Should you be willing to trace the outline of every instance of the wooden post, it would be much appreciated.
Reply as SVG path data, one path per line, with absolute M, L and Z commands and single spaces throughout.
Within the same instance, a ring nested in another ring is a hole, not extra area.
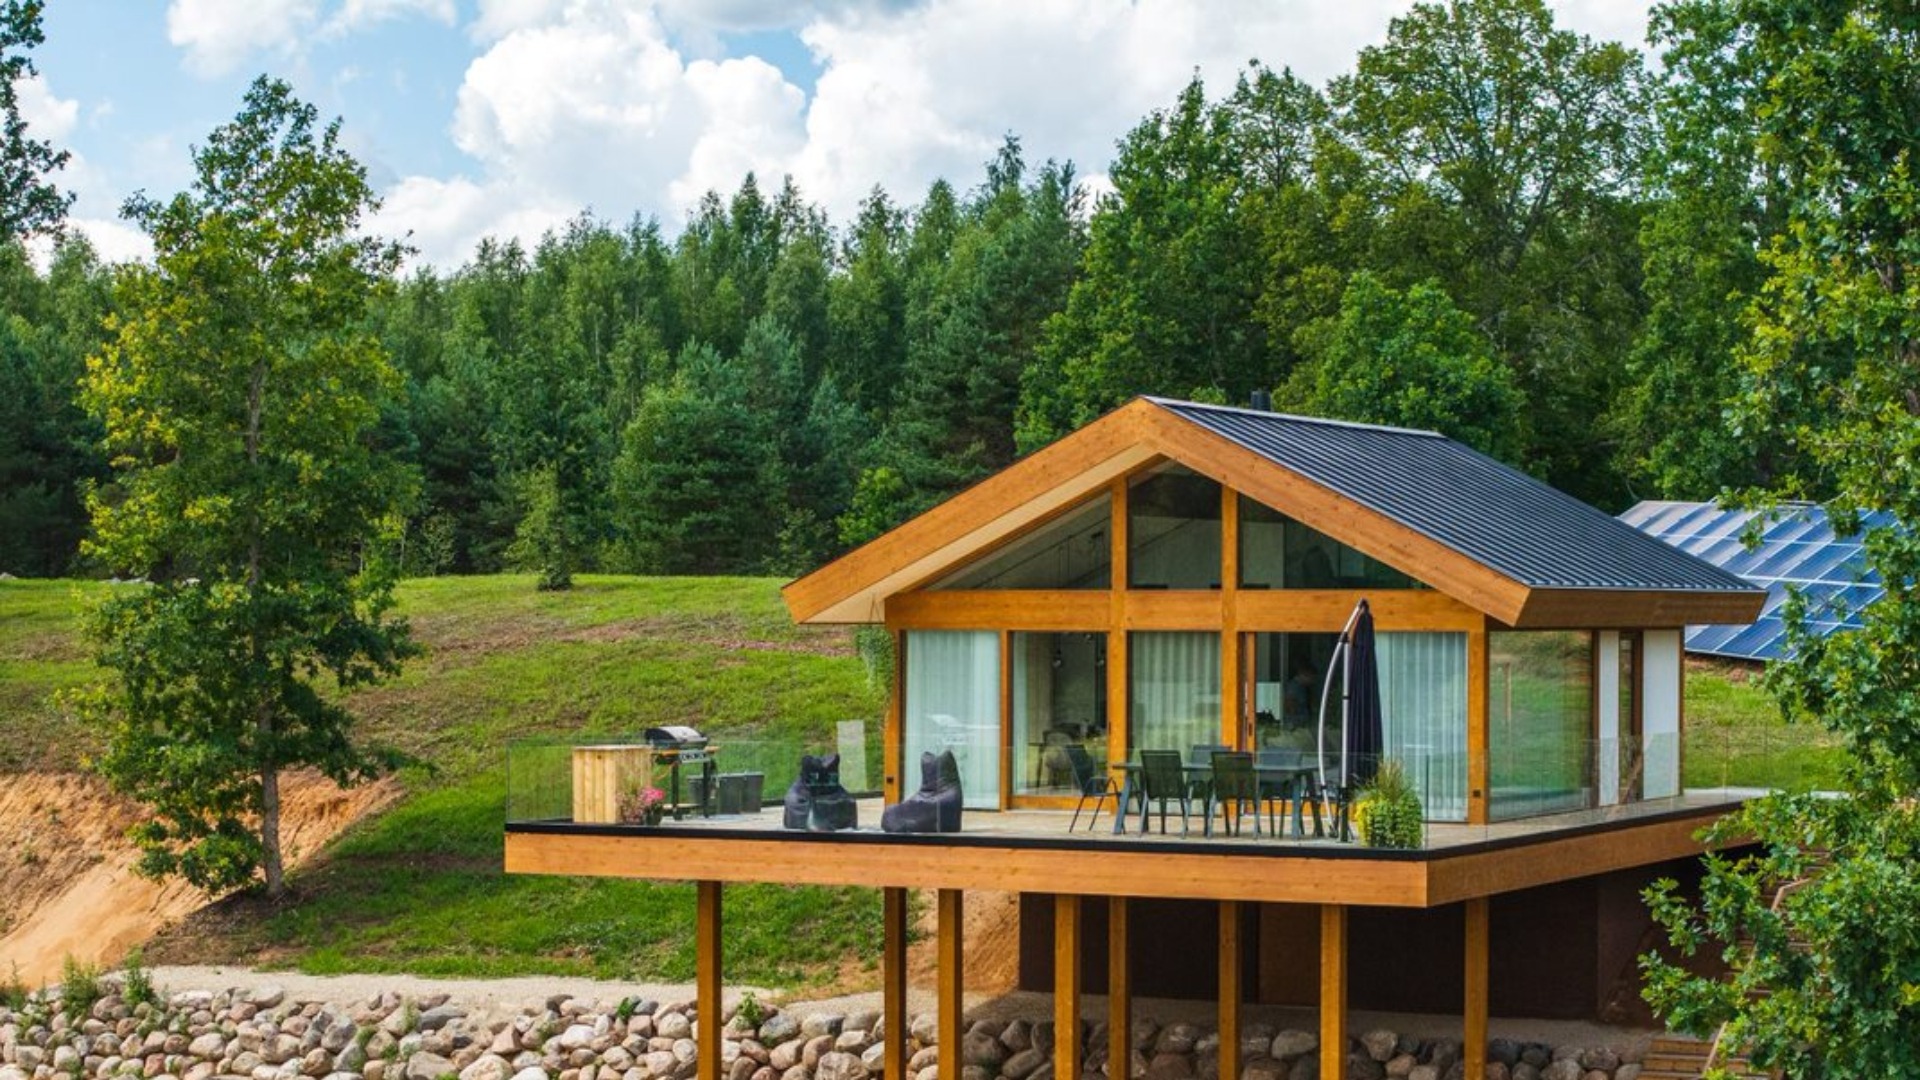
M 1486 897 L 1475 897 L 1464 902 L 1465 933 L 1464 1008 L 1463 1059 L 1466 1077 L 1477 1078 L 1485 1076 L 1488 1039 L 1490 926 L 1489 901 Z
M 1489 641 L 1488 633 L 1484 629 L 1468 632 L 1467 723 L 1468 783 L 1467 823 L 1478 825 L 1488 823 L 1491 785 L 1490 747 L 1490 727 L 1491 711 Z
M 964 1009 L 963 942 L 963 891 L 942 888 L 936 892 L 937 942 L 937 1060 L 940 1076 L 958 1078 L 962 1072 L 961 1045 Z
M 1129 899 L 1123 896 L 1111 896 L 1108 901 L 1108 1076 L 1114 1080 L 1129 1080 L 1132 1050 L 1131 1031 L 1131 1014 L 1130 953 L 1128 923 Z
M 1238 1080 L 1240 1073 L 1240 1003 L 1243 995 L 1241 961 L 1240 920 L 1241 905 L 1239 901 L 1225 900 L 1219 903 L 1218 952 L 1219 989 L 1218 1019 L 1219 1041 L 1218 1076 L 1223 1080 Z
M 1053 897 L 1055 913 L 1054 985 L 1054 1019 L 1055 1023 L 1054 1076 L 1060 1078 L 1079 1078 L 1082 1072 L 1082 1045 L 1080 1035 L 1081 957 L 1081 899 L 1077 895 L 1057 895 Z
M 1110 482 L 1110 497 L 1112 513 L 1110 547 L 1110 605 L 1107 644 L 1107 714 L 1108 761 L 1117 764 L 1127 761 L 1131 736 L 1129 728 L 1129 637 L 1125 622 L 1125 604 L 1129 587 L 1128 480 L 1123 475 Z
M 1347 1037 L 1346 1024 L 1347 992 L 1347 907 L 1336 904 L 1322 904 L 1321 909 L 1321 950 L 1320 1025 L 1321 1077 L 1335 1078 L 1346 1076 Z
M 699 1080 L 720 1080 L 725 1075 L 722 1069 L 722 1037 L 725 1021 L 722 997 L 722 961 L 721 942 L 722 920 L 722 884 L 718 881 L 702 880 L 697 883 L 696 914 L 697 1016 L 698 1020 L 697 1055 Z
M 886 1077 L 906 1077 L 909 1024 L 907 1000 L 908 981 L 907 950 L 908 924 L 908 894 L 905 888 L 890 887 L 882 889 L 884 934 L 882 969 L 882 1007 L 885 1027 L 884 1031 L 883 1072 Z

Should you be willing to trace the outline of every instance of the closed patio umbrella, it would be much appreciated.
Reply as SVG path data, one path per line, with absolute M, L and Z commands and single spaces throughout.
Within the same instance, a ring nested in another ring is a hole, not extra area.
M 1349 635 L 1344 733 L 1343 784 L 1369 781 L 1377 770 L 1383 746 L 1383 721 L 1376 655 L 1374 622 L 1367 600 L 1361 599 Z
M 1326 782 L 1325 724 L 1327 699 L 1335 683 L 1335 669 L 1340 670 L 1342 733 L 1340 785 L 1371 779 L 1377 769 L 1383 745 L 1383 725 L 1376 656 L 1374 623 L 1367 600 L 1361 599 L 1340 634 L 1323 685 L 1317 745 L 1319 780 L 1324 789 Z

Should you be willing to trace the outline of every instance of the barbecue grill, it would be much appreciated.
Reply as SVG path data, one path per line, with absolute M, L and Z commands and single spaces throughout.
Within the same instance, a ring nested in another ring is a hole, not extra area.
M 716 749 L 710 746 L 707 736 L 691 727 L 680 724 L 648 728 L 644 736 L 648 746 L 654 750 L 654 760 L 657 765 L 667 765 L 669 772 L 669 810 L 676 819 L 683 818 L 689 809 L 696 809 L 704 816 L 712 816 L 714 808 Z M 698 770 L 699 783 L 689 785 L 689 795 L 697 794 L 697 803 L 687 804 L 681 801 L 681 768 L 687 765 Z

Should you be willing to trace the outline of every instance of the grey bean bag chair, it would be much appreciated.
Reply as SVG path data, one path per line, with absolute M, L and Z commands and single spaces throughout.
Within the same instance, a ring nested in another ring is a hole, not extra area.
M 962 791 L 957 761 L 950 750 L 937 756 L 924 752 L 921 758 L 922 781 L 920 790 L 906 800 L 883 809 L 882 828 L 886 832 L 910 833 L 959 832 L 961 827 Z
M 784 800 L 784 825 L 786 829 L 810 831 L 836 831 L 857 828 L 857 806 L 839 780 L 839 754 L 822 756 L 805 755 L 801 760 L 800 775 L 786 793 Z

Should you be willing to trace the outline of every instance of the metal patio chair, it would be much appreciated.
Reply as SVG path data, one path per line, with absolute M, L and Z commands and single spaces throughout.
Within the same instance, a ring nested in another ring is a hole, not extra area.
M 1172 750 L 1142 750 L 1140 754 L 1142 785 L 1141 809 L 1143 834 L 1149 831 L 1149 805 L 1158 803 L 1162 835 L 1166 834 L 1168 802 L 1177 802 L 1180 808 L 1183 836 L 1187 835 L 1189 826 L 1190 800 L 1185 768 L 1180 753 Z
M 1214 811 L 1217 805 L 1222 814 L 1228 836 L 1240 835 L 1242 816 L 1250 809 L 1253 819 L 1255 837 L 1261 836 L 1260 818 L 1261 802 L 1252 753 L 1243 752 L 1216 752 L 1211 756 L 1211 780 L 1207 792 L 1205 835 L 1212 836 Z
M 1077 743 L 1064 747 L 1079 795 L 1069 832 L 1077 828 L 1078 817 L 1089 799 L 1093 799 L 1093 812 L 1089 822 L 1089 832 L 1094 830 L 1102 803 L 1108 798 L 1116 799 L 1115 815 L 1125 812 L 1118 802 L 1120 790 L 1107 772 L 1096 764 L 1085 747 Z

